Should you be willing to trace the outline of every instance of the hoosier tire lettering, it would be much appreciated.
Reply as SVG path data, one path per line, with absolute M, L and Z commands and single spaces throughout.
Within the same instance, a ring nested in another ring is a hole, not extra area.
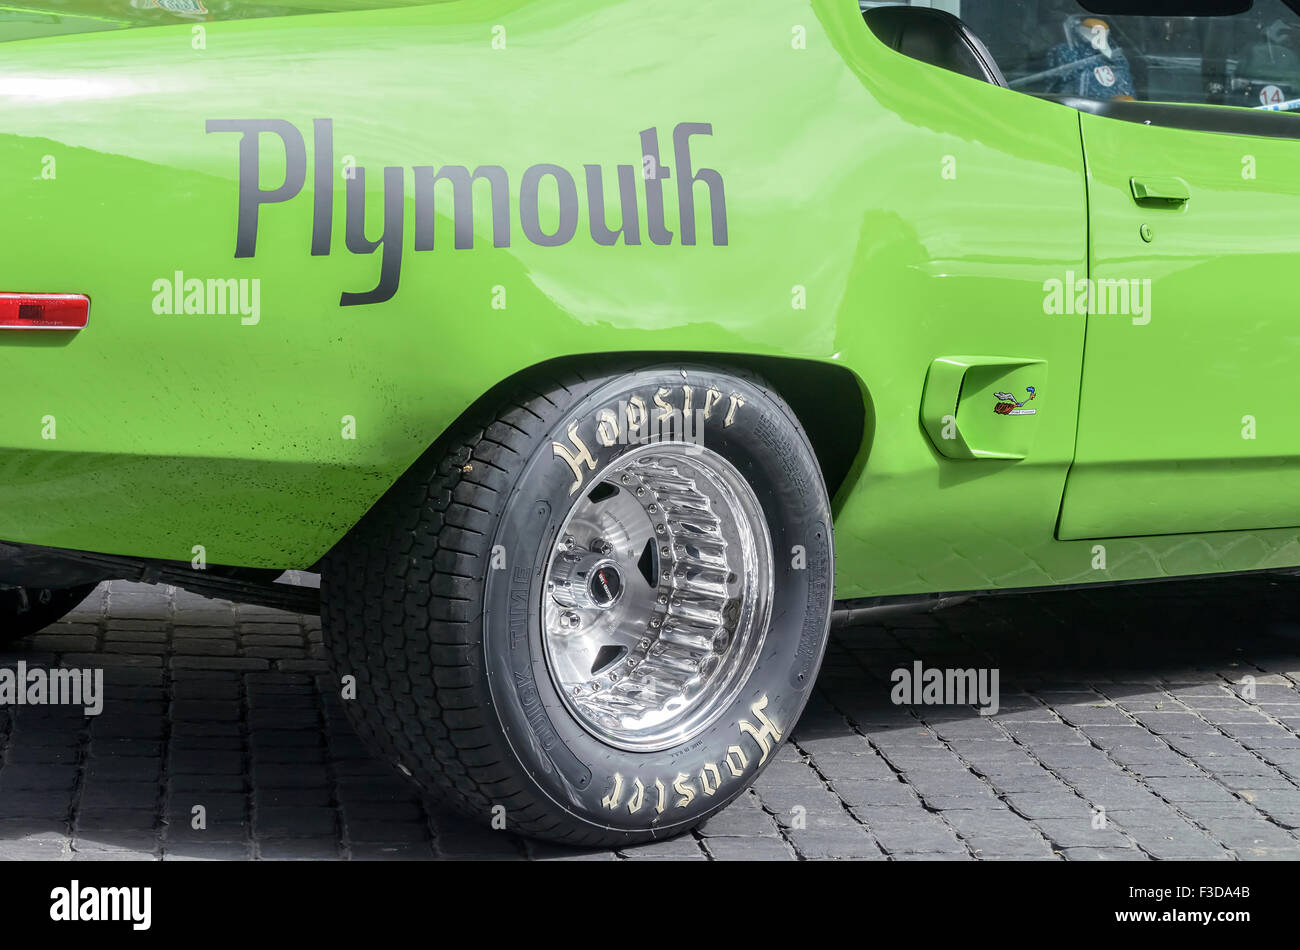
M 686 808 L 697 796 L 692 781 L 698 781 L 700 791 L 706 796 L 715 796 L 727 779 L 714 761 L 704 763 L 694 778 L 686 773 L 678 772 L 671 781 L 671 788 L 681 796 L 674 804 L 679 808 Z M 774 748 L 782 739 L 781 730 L 764 714 L 769 698 L 765 695 L 750 707 L 751 714 L 761 723 L 758 727 L 743 719 L 737 724 L 740 732 L 749 737 L 757 744 L 759 753 L 757 765 L 763 765 Z M 722 760 L 733 779 L 743 778 L 750 761 L 740 745 L 729 745 Z M 610 780 L 611 790 L 600 802 L 605 808 L 612 811 L 620 807 L 625 785 L 624 777 L 616 772 Z M 634 778 L 631 785 L 632 793 L 626 804 L 629 813 L 636 814 L 646 802 L 647 787 L 640 778 Z M 665 785 L 662 779 L 656 778 L 652 788 L 657 791 L 655 811 L 661 815 L 665 810 Z
M 693 405 L 695 390 L 690 384 L 676 387 L 659 387 L 651 399 L 658 412 L 651 417 L 645 399 L 636 394 L 619 401 L 617 410 L 606 406 L 594 414 L 595 439 L 601 446 L 610 447 L 620 444 L 637 445 L 663 441 L 695 442 L 699 440 L 705 423 L 713 419 L 713 413 L 726 398 L 726 410 L 722 425 L 725 429 L 735 424 L 738 411 L 747 404 L 742 393 L 732 391 L 726 397 L 716 386 L 705 389 L 703 409 L 696 409 Z M 586 475 L 595 469 L 596 463 L 591 451 L 579 432 L 583 426 L 581 421 L 575 419 L 566 426 L 568 445 L 558 441 L 552 442 L 552 452 L 569 466 L 574 478 L 569 494 L 574 495 L 582 488 Z M 671 403 L 675 388 L 681 390 L 681 408 Z

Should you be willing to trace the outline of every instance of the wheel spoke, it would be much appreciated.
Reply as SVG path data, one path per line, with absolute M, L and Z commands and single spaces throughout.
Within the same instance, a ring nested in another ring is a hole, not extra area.
M 677 745 L 706 728 L 733 698 L 759 656 L 771 613 L 772 547 L 760 506 L 746 480 L 720 455 L 704 448 L 668 444 L 633 449 L 600 474 L 592 490 L 577 500 L 566 518 L 547 568 L 547 592 L 543 605 L 544 642 L 551 675 L 562 696 L 583 726 L 603 741 L 621 748 L 650 750 Z

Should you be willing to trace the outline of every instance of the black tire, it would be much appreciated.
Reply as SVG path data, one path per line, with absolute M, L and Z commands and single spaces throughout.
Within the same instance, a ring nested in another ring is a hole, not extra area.
M 0 587 L 0 645 L 4 645 L 35 633 L 56 622 L 76 607 L 98 586 L 91 584 L 65 588 Z
M 811 446 L 794 414 L 767 384 L 749 373 L 696 366 L 661 366 L 544 380 L 474 408 L 388 492 L 322 563 L 323 634 L 337 675 L 355 677 L 356 701 L 343 703 L 360 735 L 428 793 L 478 818 L 530 835 L 577 845 L 619 846 L 682 833 L 725 806 L 753 782 L 791 731 L 807 701 L 826 646 L 833 593 L 833 552 L 828 495 Z M 568 710 L 547 670 L 540 623 L 544 565 L 564 518 L 576 474 L 551 446 L 576 432 L 595 458 L 591 478 L 635 445 L 603 445 L 596 432 L 596 412 L 667 391 L 680 410 L 686 385 L 698 401 L 711 390 L 723 395 L 702 427 L 703 444 L 731 462 L 757 496 L 771 541 L 773 572 L 771 621 L 751 672 L 724 712 L 682 746 L 653 752 L 628 752 L 597 739 Z M 505 569 L 492 569 L 493 552 L 508 552 Z

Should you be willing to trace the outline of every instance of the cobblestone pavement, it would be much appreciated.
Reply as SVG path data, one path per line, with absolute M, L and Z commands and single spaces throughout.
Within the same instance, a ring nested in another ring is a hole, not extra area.
M 791 741 L 751 791 L 691 836 L 619 852 L 582 853 L 530 842 L 425 807 L 406 784 L 370 758 L 348 725 L 322 657 L 318 619 L 203 599 L 181 591 L 126 583 L 103 585 L 68 619 L 0 654 L 0 667 L 23 661 L 105 669 L 108 699 L 102 715 L 86 719 L 79 708 L 12 707 L 0 715 L 0 859 L 404 858 L 785 859 L 1300 859 L 1300 579 L 1254 577 L 984 599 L 933 613 L 896 609 L 854 616 L 834 633 L 816 695 Z M 971 706 L 895 706 L 890 699 L 890 672 L 920 661 L 927 667 L 998 669 L 1001 710 L 986 718 Z M 206 808 L 207 830 L 192 829 L 193 806 Z

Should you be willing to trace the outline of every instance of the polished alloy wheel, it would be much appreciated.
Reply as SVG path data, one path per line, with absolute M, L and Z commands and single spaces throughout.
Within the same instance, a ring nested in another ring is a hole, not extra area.
M 772 546 L 763 514 L 752 487 L 726 459 L 705 447 L 680 443 L 655 443 L 629 451 L 588 483 L 562 526 L 547 567 L 542 609 L 543 637 L 551 677 L 573 714 L 588 732 L 616 748 L 649 752 L 680 745 L 707 728 L 733 700 L 759 657 L 770 620 L 773 581 Z

